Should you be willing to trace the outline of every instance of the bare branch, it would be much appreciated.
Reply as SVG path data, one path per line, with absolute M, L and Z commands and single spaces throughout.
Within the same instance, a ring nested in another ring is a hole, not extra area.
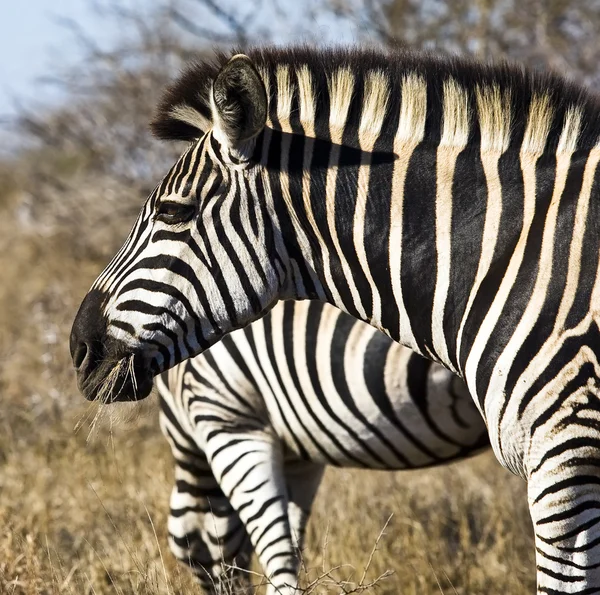
M 215 0 L 195 0 L 200 4 L 206 7 L 217 17 L 223 22 L 225 22 L 235 35 L 238 43 L 242 46 L 246 46 L 248 40 L 246 28 L 243 24 L 239 22 L 232 12 L 227 11 L 223 9 L 220 3 L 215 2 Z
M 232 38 L 227 35 L 221 35 L 209 29 L 196 24 L 189 19 L 176 9 L 170 9 L 169 14 L 173 22 L 189 33 L 197 37 L 215 43 L 223 44 L 231 42 Z

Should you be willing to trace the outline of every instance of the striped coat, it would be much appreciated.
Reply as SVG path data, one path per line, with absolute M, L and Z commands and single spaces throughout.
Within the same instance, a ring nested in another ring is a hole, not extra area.
M 538 593 L 551 595 L 600 593 L 600 154 L 600 97 L 558 76 L 504 64 L 488 65 L 430 54 L 304 48 L 258 48 L 245 55 L 223 54 L 191 66 L 166 93 L 153 128 L 164 139 L 187 139 L 190 145 L 145 203 L 125 244 L 98 278 L 80 308 L 73 327 L 71 349 L 81 389 L 88 399 L 141 399 L 150 392 L 154 376 L 207 349 L 232 331 L 259 319 L 280 299 L 314 299 L 332 304 L 454 372 L 464 380 L 487 425 L 491 445 L 500 463 L 526 480 L 535 537 Z
M 170 546 L 177 558 L 193 568 L 205 590 L 212 593 L 223 580 L 232 578 L 223 570 L 231 566 L 247 570 L 252 549 L 257 552 L 266 575 L 279 584 L 295 584 L 298 561 L 295 547 L 301 547 L 306 521 L 325 465 L 379 469 L 414 469 L 448 462 L 472 454 L 489 444 L 485 425 L 464 384 L 453 374 L 391 341 L 387 336 L 329 306 L 314 302 L 281 302 L 262 320 L 230 335 L 202 355 L 192 358 L 160 376 L 157 383 L 161 399 L 161 427 L 171 446 L 176 463 L 169 522 Z M 233 573 L 241 582 L 248 575 Z

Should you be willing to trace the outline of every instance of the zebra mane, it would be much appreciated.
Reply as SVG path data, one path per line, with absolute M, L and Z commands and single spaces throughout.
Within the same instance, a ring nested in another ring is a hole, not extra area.
M 360 148 L 387 147 L 394 141 L 422 142 L 502 152 L 510 147 L 539 154 L 565 150 L 590 149 L 598 144 L 600 133 L 600 98 L 591 91 L 554 73 L 532 71 L 514 63 L 482 64 L 468 59 L 402 50 L 387 51 L 371 49 L 316 49 L 300 46 L 288 48 L 256 48 L 246 52 L 255 65 L 265 85 L 269 101 L 267 125 L 276 130 L 309 136 Z M 211 128 L 210 92 L 213 80 L 234 53 L 216 53 L 214 59 L 192 63 L 165 93 L 151 127 L 155 135 L 166 140 L 193 140 Z

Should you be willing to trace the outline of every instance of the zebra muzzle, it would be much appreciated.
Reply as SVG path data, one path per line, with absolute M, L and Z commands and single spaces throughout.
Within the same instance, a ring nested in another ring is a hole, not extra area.
M 103 314 L 103 306 L 107 296 L 101 291 L 95 289 L 90 291 L 82 303 L 74 321 L 70 338 L 70 350 L 77 377 L 78 388 L 87 400 L 92 401 L 96 400 L 106 403 L 120 401 L 131 401 L 143 399 L 149 395 L 152 388 L 153 372 L 147 359 L 122 341 L 108 336 L 106 319 Z

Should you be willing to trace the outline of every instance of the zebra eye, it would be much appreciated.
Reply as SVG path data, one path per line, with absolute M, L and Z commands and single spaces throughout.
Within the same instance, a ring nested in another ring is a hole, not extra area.
M 156 219 L 165 223 L 174 224 L 186 222 L 191 219 L 195 212 L 195 205 L 191 204 L 184 204 L 166 201 L 159 203 L 156 214 Z

